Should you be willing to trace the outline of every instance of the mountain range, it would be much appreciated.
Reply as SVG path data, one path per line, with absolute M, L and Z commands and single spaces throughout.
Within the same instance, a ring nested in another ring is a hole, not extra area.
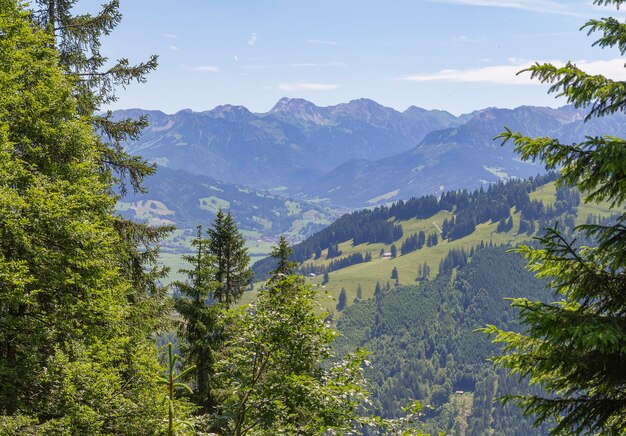
M 523 106 L 513 109 L 489 108 L 458 116 L 440 110 L 428 110 L 412 106 L 402 113 L 367 99 L 360 99 L 333 106 L 320 107 L 306 100 L 282 98 L 268 113 L 254 113 L 242 106 L 223 105 L 204 112 L 185 110 L 169 115 L 162 112 L 133 109 L 114 112 L 115 118 L 146 116 L 150 123 L 139 140 L 127 145 L 129 152 L 139 154 L 161 166 L 261 190 L 273 190 L 297 200 L 312 200 L 320 204 L 352 209 L 386 203 L 400 199 L 458 189 L 471 189 L 502 180 L 527 177 L 544 171 L 541 166 L 519 160 L 510 143 L 503 147 L 493 139 L 506 127 L 534 136 L 549 135 L 570 142 L 581 141 L 586 135 L 621 134 L 626 120 L 624 113 L 585 122 L 586 109 L 569 106 L 557 108 Z

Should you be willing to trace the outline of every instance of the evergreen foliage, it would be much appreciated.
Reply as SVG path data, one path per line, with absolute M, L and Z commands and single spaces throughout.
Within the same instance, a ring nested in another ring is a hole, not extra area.
M 114 171 L 122 182 L 127 178 L 134 190 L 141 190 L 141 183 L 144 177 L 153 173 L 155 169 L 139 156 L 131 156 L 123 149 L 123 142 L 137 140 L 141 131 L 147 124 L 145 117 L 138 120 L 128 119 L 114 121 L 110 111 L 102 115 L 96 115 L 102 106 L 117 101 L 116 88 L 120 86 L 124 87 L 134 82 L 142 83 L 146 81 L 146 75 L 157 67 L 157 56 L 153 55 L 145 62 L 131 65 L 128 59 L 123 58 L 108 67 L 109 59 L 101 54 L 101 38 L 109 33 L 120 23 L 122 18 L 119 8 L 119 0 L 111 0 L 102 5 L 102 9 L 95 15 L 86 13 L 75 15 L 71 12 L 78 0 L 37 0 L 33 15 L 34 21 L 51 36 L 58 53 L 58 63 L 64 72 L 71 77 L 77 112 L 82 116 L 87 117 L 100 134 L 97 141 L 100 154 L 99 162 L 105 169 Z M 119 183 L 122 192 L 126 191 L 125 183 Z
M 202 227 L 198 225 L 196 238 L 192 242 L 192 246 L 195 250 L 194 255 L 186 255 L 182 258 L 191 265 L 191 269 L 183 269 L 179 272 L 186 274 L 187 278 L 186 282 L 178 282 L 174 283 L 178 295 L 175 301 L 175 308 L 183 320 L 179 326 L 180 349 L 183 354 L 183 363 L 188 367 L 194 366 L 193 379 L 194 392 L 192 396 L 193 400 L 205 412 L 214 410 L 216 403 L 211 391 L 216 347 L 221 339 L 220 328 L 220 305 L 211 304 L 219 285 L 215 280 L 214 260 L 209 253 L 210 242 L 202 236 Z
M 219 210 L 212 227 L 208 230 L 209 242 L 208 251 L 214 262 L 214 279 L 218 284 L 212 296 L 220 303 L 228 307 L 237 302 L 252 279 L 252 272 L 249 268 L 250 257 L 245 246 L 245 241 L 238 229 L 231 214 Z
M 564 144 L 553 138 L 531 138 L 508 130 L 499 136 L 505 141 L 512 140 L 523 160 L 540 160 L 550 169 L 560 168 L 559 185 L 564 186 L 577 185 L 587 202 L 609 201 L 620 213 L 616 221 L 608 225 L 589 224 L 579 227 L 592 245 L 580 246 L 555 226 L 540 239 L 538 247 L 525 246 L 518 250 L 527 258 L 529 269 L 548 281 L 558 300 L 550 304 L 526 298 L 514 299 L 512 305 L 520 310 L 520 320 L 525 328 L 523 334 L 508 332 L 502 324 L 488 326 L 485 331 L 495 336 L 495 342 L 503 344 L 503 354 L 494 358 L 495 364 L 546 389 L 549 394 L 508 396 L 539 424 L 552 422 L 554 434 L 588 433 L 621 434 L 626 432 L 626 398 L 624 391 L 626 348 L 626 278 L 624 271 L 626 264 L 626 215 L 623 210 L 626 193 L 626 140 L 612 136 L 590 137 L 576 144 Z M 550 91 L 564 96 L 577 107 L 589 107 L 588 119 L 626 110 L 624 99 L 626 83 L 586 73 L 571 62 L 562 67 L 546 64 L 536 64 L 528 69 L 532 77 L 550 85 Z M 626 26 L 614 18 L 591 19 L 583 27 L 590 33 L 601 33 L 594 45 L 617 48 L 623 56 L 626 45 Z M 594 4 L 620 6 L 623 0 L 596 0 Z
M 313 257 L 319 258 L 323 249 L 339 250 L 337 245 L 351 240 L 353 245 L 380 242 L 391 245 L 403 236 L 402 226 L 396 223 L 402 220 L 416 218 L 423 219 L 443 210 L 455 213 L 443 222 L 441 238 L 451 240 L 461 238 L 473 232 L 478 224 L 509 218 L 513 207 L 527 219 L 539 220 L 539 227 L 548 226 L 566 211 L 574 215 L 577 204 L 576 194 L 563 195 L 562 200 L 557 201 L 554 206 L 544 207 L 543 203 L 530 199 L 529 192 L 552 181 L 557 177 L 555 172 L 551 173 L 526 180 L 512 180 L 491 185 L 486 189 L 481 189 L 473 192 L 463 191 L 446 192 L 438 200 L 431 196 L 397 202 L 388 207 L 383 206 L 344 215 L 326 228 L 293 247 L 293 254 L 289 259 L 300 264 Z M 264 258 L 253 265 L 256 282 L 265 279 L 272 268 L 273 260 Z M 422 246 L 430 240 L 430 247 L 439 243 L 439 235 L 433 234 L 423 242 L 418 232 L 416 242 L 411 234 L 402 254 L 409 252 L 417 245 Z M 423 212 L 420 207 L 426 208 Z
M 297 262 L 290 261 L 289 259 L 292 252 L 292 248 L 284 236 L 281 235 L 278 242 L 277 246 L 273 247 L 270 253 L 270 256 L 277 267 L 271 272 L 272 278 L 274 278 L 281 274 L 284 275 L 292 275 L 297 266 Z
M 524 418 L 518 408 L 493 402 L 498 396 L 529 391 L 516 380 L 508 378 L 493 368 L 486 359 L 498 349 L 487 338 L 473 331 L 487 323 L 504 325 L 513 330 L 518 330 L 516 309 L 510 307 L 505 297 L 511 295 L 526 295 L 530 292 L 545 301 L 549 298 L 549 291 L 543 290 L 544 284 L 534 278 L 532 273 L 525 270 L 523 259 L 501 247 L 483 248 L 475 251 L 472 261 L 459 268 L 454 278 L 448 273 L 418 286 L 399 286 L 386 291 L 378 283 L 373 299 L 360 301 L 347 307 L 337 322 L 337 327 L 341 334 L 335 344 L 336 353 L 341 354 L 357 346 L 365 347 L 371 354 L 369 359 L 372 363 L 366 370 L 366 375 L 372 386 L 373 412 L 385 417 L 397 416 L 399 409 L 411 399 L 416 399 L 433 407 L 424 409 L 425 430 L 434 433 L 441 431 L 451 434 L 463 433 L 455 417 L 467 414 L 466 434 L 520 435 L 545 434 L 548 427 L 533 428 L 531 419 Z M 463 398 L 473 402 L 473 406 L 463 410 L 454 409 L 454 405 Z
M 164 415 L 163 397 L 154 376 L 161 371 L 154 343 L 148 339 L 163 323 L 163 315 L 169 311 L 163 292 L 153 281 L 163 272 L 152 264 L 157 252 L 152 245 L 163 231 L 156 229 L 138 234 L 136 228 L 114 217 L 113 176 L 104 165 L 101 138 L 94 133 L 92 114 L 83 107 L 83 99 L 93 98 L 76 83 L 77 77 L 60 68 L 64 61 L 64 54 L 58 55 L 52 34 L 38 29 L 17 1 L 0 0 L 0 190 L 0 320 L 0 422 L 22 422 L 13 433 L 62 434 L 134 434 L 159 432 Z
M 336 307 L 337 311 L 341 311 L 346 307 L 347 301 L 347 294 L 345 288 L 342 288 L 340 293 Z

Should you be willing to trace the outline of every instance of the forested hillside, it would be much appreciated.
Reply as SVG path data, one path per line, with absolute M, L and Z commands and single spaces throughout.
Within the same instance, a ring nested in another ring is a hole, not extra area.
M 376 292 L 373 299 L 362 300 L 347 308 L 336 325 L 342 334 L 335 345 L 340 352 L 359 346 L 369 350 L 371 363 L 366 373 L 374 389 L 374 405 L 376 410 L 384 415 L 395 415 L 399 407 L 414 397 L 433 407 L 426 409 L 428 429 L 456 434 L 528 435 L 545 433 L 545 429 L 535 430 L 516 407 L 503 407 L 495 401 L 498 397 L 516 392 L 524 387 L 498 373 L 486 359 L 498 351 L 486 336 L 473 331 L 487 324 L 501 325 L 513 330 L 518 329 L 517 311 L 511 308 L 506 298 L 514 296 L 526 296 L 545 301 L 552 299 L 551 292 L 526 269 L 523 258 L 515 253 L 507 253 L 507 247 L 487 247 L 475 251 L 469 262 L 452 275 L 448 272 L 425 284 L 382 288 Z
M 506 183 L 502 182 L 476 191 L 454 191 L 445 193 L 439 197 L 429 196 L 412 199 L 344 215 L 329 226 L 294 247 L 293 259 L 299 263 L 301 272 L 311 276 L 310 283 L 321 284 L 321 275 L 329 273 L 329 282 L 324 284 L 337 298 L 342 287 L 346 290 L 351 302 L 360 283 L 366 297 L 370 297 L 377 281 L 384 282 L 388 280 L 409 284 L 435 277 L 440 269 L 460 266 L 475 247 L 481 243 L 508 244 L 514 245 L 530 240 L 544 229 L 557 223 L 568 228 L 585 223 L 592 217 L 602 217 L 617 213 L 607 204 L 596 205 L 581 203 L 580 195 L 574 188 L 557 188 L 552 181 L 557 176 L 552 173 L 525 180 L 513 180 Z M 258 281 L 262 279 L 272 267 L 272 259 L 263 259 L 253 266 Z M 395 267 L 398 275 L 392 279 L 391 275 Z
M 239 226 L 252 239 L 265 238 L 276 238 L 281 234 L 287 235 L 292 239 L 302 239 L 331 223 L 336 214 L 333 210 L 320 207 L 305 201 L 297 201 L 272 193 L 219 181 L 211 177 L 193 174 L 180 170 L 175 170 L 165 167 L 158 167 L 156 173 L 145 182 L 146 193 L 136 192 L 130 193 L 118 202 L 118 209 L 121 215 L 127 218 L 156 225 L 165 224 L 174 224 L 180 229 L 193 229 L 196 225 L 213 221 L 218 210 L 230 210 Z

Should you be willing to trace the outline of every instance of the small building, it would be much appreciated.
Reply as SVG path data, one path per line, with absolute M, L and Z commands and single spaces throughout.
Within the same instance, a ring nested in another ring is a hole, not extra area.
M 312 272 L 306 275 L 308 276 L 306 277 L 310 278 L 314 278 L 318 275 Z
M 385 252 L 379 257 L 382 259 L 391 259 L 392 255 L 391 252 Z

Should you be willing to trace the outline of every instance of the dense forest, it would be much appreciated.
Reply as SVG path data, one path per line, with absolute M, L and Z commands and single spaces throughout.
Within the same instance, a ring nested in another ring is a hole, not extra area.
M 486 359 L 498 351 L 486 336 L 474 331 L 487 324 L 503 326 L 511 330 L 519 329 L 516 309 L 510 307 L 507 297 L 526 295 L 545 301 L 552 299 L 552 293 L 525 268 L 523 259 L 515 253 L 507 253 L 507 247 L 491 247 L 487 246 L 476 250 L 468 263 L 460 268 L 453 278 L 447 269 L 432 281 L 418 286 L 382 287 L 373 299 L 358 302 L 346 308 L 337 324 L 341 334 L 335 346 L 340 351 L 357 346 L 367 348 L 371 364 L 365 373 L 374 387 L 373 396 L 375 410 L 385 416 L 394 416 L 402 405 L 413 397 L 432 407 L 425 409 L 427 428 L 431 431 L 445 431 L 449 434 L 468 434 L 523 435 L 545 433 L 546 428 L 536 430 L 532 428 L 532 420 L 523 418 L 519 409 L 510 406 L 504 407 L 495 401 L 498 397 L 516 392 L 523 388 L 494 369 Z

